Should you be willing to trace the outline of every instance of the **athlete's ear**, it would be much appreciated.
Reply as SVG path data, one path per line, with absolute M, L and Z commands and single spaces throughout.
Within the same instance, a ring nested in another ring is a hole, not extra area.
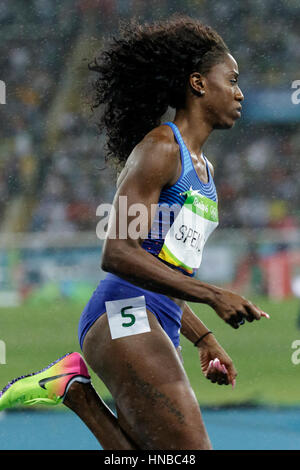
M 204 88 L 205 86 L 204 81 L 204 77 L 198 72 L 193 72 L 189 77 L 189 83 L 190 89 L 194 95 L 198 96 L 202 96 L 205 94 L 205 90 Z

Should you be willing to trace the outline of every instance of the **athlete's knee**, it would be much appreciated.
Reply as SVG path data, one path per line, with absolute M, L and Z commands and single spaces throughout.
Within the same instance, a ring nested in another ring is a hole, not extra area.
M 166 447 L 170 450 L 211 450 L 212 446 L 204 426 L 200 426 L 202 428 L 196 431 L 192 428 L 188 427 L 179 427 L 178 429 L 174 429 L 170 430 L 169 437 L 169 442 Z
M 170 430 L 170 435 L 172 439 L 172 445 L 175 445 L 174 449 L 201 450 L 210 450 L 212 447 L 204 424 L 199 406 L 192 390 L 188 388 L 181 394 L 178 392 L 177 399 L 181 397 L 177 410 L 177 419 Z M 178 415 L 179 410 L 181 415 Z

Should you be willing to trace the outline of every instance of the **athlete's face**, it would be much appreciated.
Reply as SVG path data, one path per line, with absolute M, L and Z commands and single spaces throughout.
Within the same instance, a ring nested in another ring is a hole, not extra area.
M 213 66 L 207 74 L 202 78 L 202 83 L 204 94 L 201 98 L 205 111 L 206 116 L 212 127 L 222 129 L 231 128 L 235 122 L 241 115 L 241 103 L 244 97 L 238 85 L 238 74 L 239 76 L 238 66 L 235 60 L 230 54 L 226 54 L 223 61 Z

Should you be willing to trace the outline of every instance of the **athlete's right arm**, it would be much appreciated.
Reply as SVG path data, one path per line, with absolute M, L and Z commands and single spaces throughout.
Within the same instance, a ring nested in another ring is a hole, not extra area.
M 250 321 L 260 318 L 261 312 L 258 308 L 239 295 L 189 277 L 169 267 L 141 247 L 143 238 L 134 236 L 132 229 L 138 214 L 141 226 L 140 231 L 146 236 L 152 224 L 154 212 L 151 208 L 157 204 L 163 187 L 172 183 L 178 172 L 179 158 L 178 147 L 166 132 L 158 128 L 148 135 L 133 151 L 128 160 L 113 202 L 115 218 L 115 224 L 110 220 L 110 228 L 104 243 L 102 259 L 102 269 L 115 274 L 140 287 L 169 296 L 189 301 L 209 304 L 222 319 L 236 328 L 243 317 Z M 133 204 L 141 204 L 143 215 L 130 212 L 133 208 L 139 210 L 138 205 L 134 208 Z

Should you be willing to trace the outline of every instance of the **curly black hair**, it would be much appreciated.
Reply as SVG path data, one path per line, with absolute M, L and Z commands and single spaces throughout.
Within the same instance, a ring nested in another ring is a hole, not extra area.
M 119 37 L 112 39 L 98 57 L 88 64 L 89 70 L 99 73 L 93 85 L 92 109 L 99 108 L 100 114 L 96 124 L 101 132 L 105 132 L 107 137 L 106 160 L 112 160 L 121 165 L 126 161 L 130 153 L 149 131 L 159 125 L 161 116 L 166 112 L 169 106 L 176 109 L 184 107 L 188 76 L 195 70 L 205 75 L 213 65 L 221 61 L 229 50 L 220 36 L 210 27 L 190 17 L 176 15 L 166 21 L 157 22 L 153 24 L 138 24 L 135 20 L 121 25 Z

